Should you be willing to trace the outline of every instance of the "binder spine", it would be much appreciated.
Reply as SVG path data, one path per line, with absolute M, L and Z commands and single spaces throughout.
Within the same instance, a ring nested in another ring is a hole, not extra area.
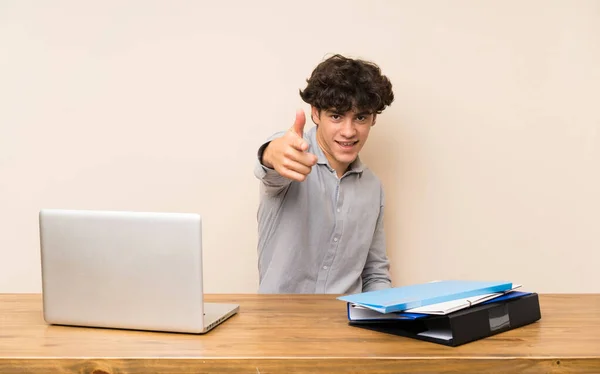
M 520 327 L 535 322 L 541 318 L 538 296 L 536 292 L 529 295 L 503 303 L 493 304 L 489 304 L 477 313 L 468 314 L 466 313 L 457 313 L 454 315 L 450 315 L 450 324 L 453 334 L 452 345 L 459 345 L 494 335 Z

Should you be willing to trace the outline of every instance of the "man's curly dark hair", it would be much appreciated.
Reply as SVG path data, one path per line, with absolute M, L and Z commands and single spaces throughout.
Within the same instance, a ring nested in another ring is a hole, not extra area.
M 334 110 L 339 113 L 345 113 L 350 110 L 378 114 L 393 102 L 394 98 L 391 81 L 382 74 L 380 68 L 374 63 L 358 59 L 353 59 L 337 54 L 320 63 L 313 71 L 307 82 L 307 86 L 304 90 L 300 90 L 300 96 L 304 101 L 320 110 Z

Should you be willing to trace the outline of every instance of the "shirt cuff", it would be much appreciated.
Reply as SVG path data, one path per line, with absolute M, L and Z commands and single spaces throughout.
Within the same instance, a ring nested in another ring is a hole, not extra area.
M 373 282 L 369 284 L 368 285 L 363 292 L 377 291 L 380 290 L 384 289 L 391 288 L 391 284 L 390 282 L 382 281 L 376 281 L 378 282 Z

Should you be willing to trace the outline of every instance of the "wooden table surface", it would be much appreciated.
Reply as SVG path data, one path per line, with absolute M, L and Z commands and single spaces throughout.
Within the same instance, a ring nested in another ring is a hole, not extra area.
M 0 294 L 0 373 L 37 373 L 54 372 L 103 374 L 108 373 L 200 373 L 204 372 L 235 373 L 353 372 L 359 373 L 444 373 L 473 372 L 484 373 L 575 372 L 600 373 L 600 295 L 540 295 L 542 319 L 533 324 L 454 348 L 348 326 L 344 303 L 329 295 L 207 295 L 207 301 L 240 303 L 240 313 L 205 335 L 199 335 L 56 326 L 47 325 L 43 320 L 41 296 L 28 294 Z

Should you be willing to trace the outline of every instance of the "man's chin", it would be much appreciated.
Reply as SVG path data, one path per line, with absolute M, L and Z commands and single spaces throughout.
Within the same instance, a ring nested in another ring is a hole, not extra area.
M 353 154 L 355 153 L 351 154 L 345 154 L 337 155 L 336 160 L 337 158 L 337 161 L 343 164 L 347 164 L 349 165 L 356 160 L 357 156 L 357 154 Z

